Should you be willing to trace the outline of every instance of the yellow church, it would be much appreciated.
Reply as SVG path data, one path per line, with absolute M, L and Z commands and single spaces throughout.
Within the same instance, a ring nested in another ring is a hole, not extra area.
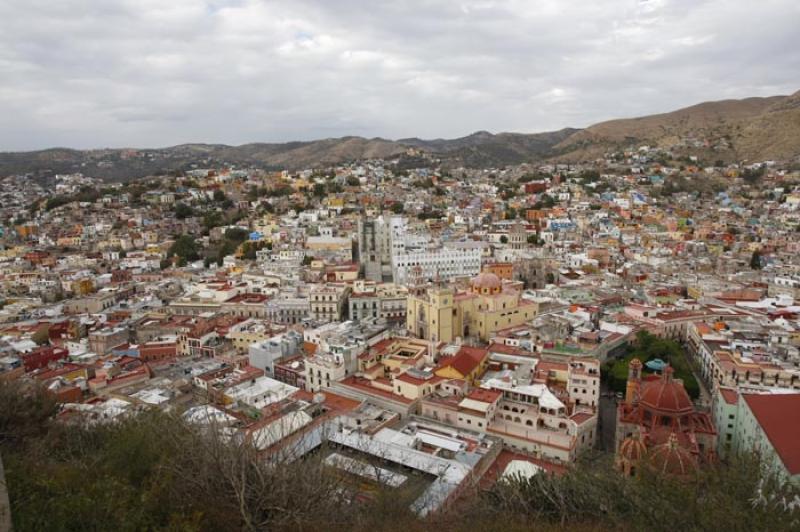
M 521 299 L 521 283 L 511 282 L 503 282 L 496 274 L 485 272 L 472 279 L 468 290 L 460 291 L 450 287 L 423 287 L 410 289 L 407 304 L 407 331 L 414 336 L 436 342 L 451 342 L 457 338 L 476 337 L 485 343 L 497 331 L 525 323 L 537 315 L 538 307 L 536 303 Z

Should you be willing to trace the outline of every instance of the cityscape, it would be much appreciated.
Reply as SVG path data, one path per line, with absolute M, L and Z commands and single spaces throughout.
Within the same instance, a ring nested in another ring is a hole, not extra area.
M 0 148 L 0 285 L 0 529 L 5 530 L 562 530 L 798 530 L 800 522 L 800 91 L 775 92 L 766 80 L 758 91 L 632 118 L 597 121 L 587 114 L 583 126 L 536 133 L 478 133 L 435 139 L 324 135 L 240 145 L 206 144 L 200 129 L 193 142 L 166 147 L 50 148 L 47 138 Z

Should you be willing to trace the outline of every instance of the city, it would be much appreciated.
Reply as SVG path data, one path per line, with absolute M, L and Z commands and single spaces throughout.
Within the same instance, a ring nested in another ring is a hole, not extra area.
M 356 2 L 260 0 L 65 0 L 57 3 L 13 0 L 0 3 L 0 374 L 0 531 L 191 531 L 334 530 L 351 531 L 800 531 L 800 58 L 795 38 L 800 6 L 792 2 L 617 0 L 577 3 L 544 0 Z

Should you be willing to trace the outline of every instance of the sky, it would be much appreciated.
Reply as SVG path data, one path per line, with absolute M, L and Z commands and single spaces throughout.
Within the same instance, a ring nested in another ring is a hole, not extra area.
M 589 125 L 603 120 L 665 112 L 704 101 L 792 93 L 800 89 L 799 0 L 523 0 L 495 1 L 423 0 L 1 0 L 0 5 L 0 152 L 61 146 L 79 148 L 168 146 L 187 142 L 242 143 L 305 140 L 343 136 L 453 138 L 480 130 L 534 132 Z

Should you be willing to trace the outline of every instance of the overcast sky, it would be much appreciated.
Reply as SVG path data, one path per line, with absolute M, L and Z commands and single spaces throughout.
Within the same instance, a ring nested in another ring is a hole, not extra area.
M 800 89 L 800 0 L 518 0 L 514 1 L 380 0 L 0 0 L 0 151 L 52 147 L 157 147 L 189 142 L 246 143 L 256 141 L 304 140 L 347 135 L 399 137 L 458 137 L 478 130 L 533 132 L 584 126 L 601 120 L 662 112 L 708 100 L 792 93 Z

